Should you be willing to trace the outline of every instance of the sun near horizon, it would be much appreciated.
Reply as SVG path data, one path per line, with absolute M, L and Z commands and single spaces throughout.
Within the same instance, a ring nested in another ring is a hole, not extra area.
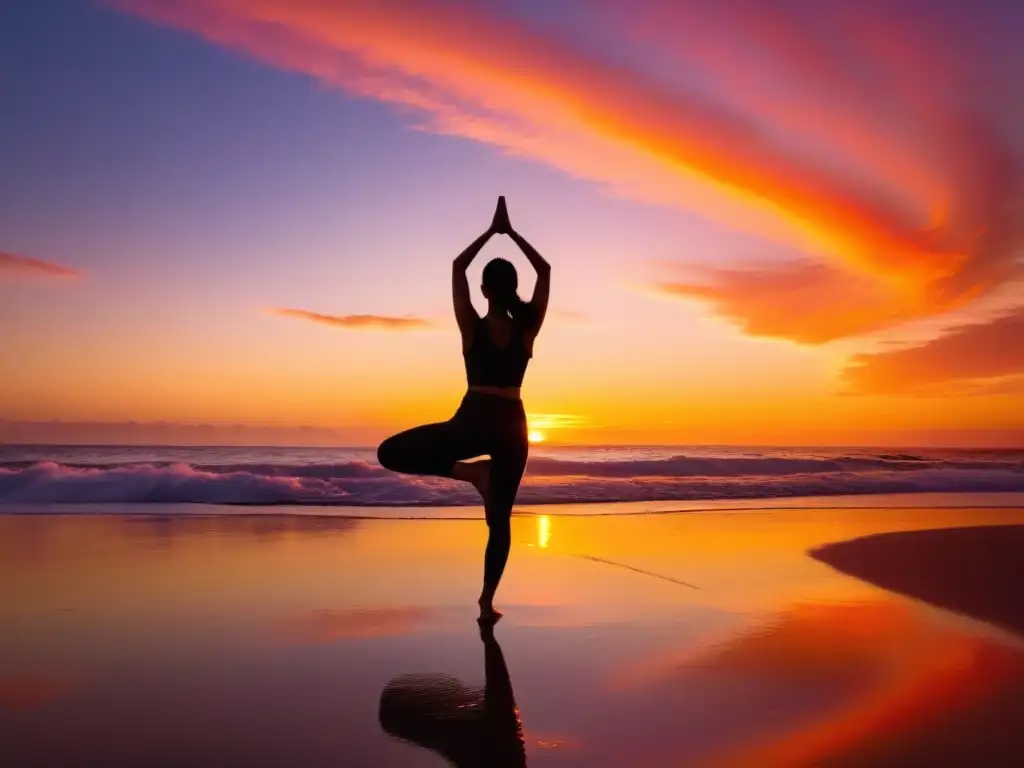
M 830 8 L 812 25 L 790 6 L 605 3 L 583 15 L 554 3 L 542 13 L 471 3 L 271 3 L 274 25 L 253 4 L 188 2 L 172 12 L 155 0 L 13 4 L 0 27 L 0 71 L 33 73 L 0 93 L 6 163 L 0 186 L 0 443 L 366 445 L 407 427 L 449 418 L 465 385 L 450 285 L 452 260 L 489 225 L 498 195 L 506 196 L 511 222 L 552 264 L 551 303 L 521 391 L 528 410 L 553 415 L 550 427 L 531 421 L 532 442 L 584 445 L 829 445 L 1003 447 L 1024 446 L 1024 312 L 1014 205 L 1024 163 L 1024 134 L 1016 129 L 1024 95 L 1005 75 L 1022 55 L 1010 30 L 1021 29 L 1022 9 L 1006 6 L 990 20 L 943 1 L 927 29 L 890 7 L 858 9 L 857 24 Z M 473 303 L 482 312 L 481 269 L 495 255 L 516 264 L 521 296 L 530 298 L 535 276 L 517 247 L 504 235 L 489 242 L 468 273 Z M 732 43 L 719 57 L 705 48 L 725 19 Z M 592 47 L 615 29 L 615 51 Z M 823 44 L 793 47 L 802 34 Z

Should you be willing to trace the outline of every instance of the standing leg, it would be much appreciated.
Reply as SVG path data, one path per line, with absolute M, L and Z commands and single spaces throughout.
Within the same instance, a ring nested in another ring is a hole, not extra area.
M 485 510 L 489 533 L 484 562 L 484 582 L 479 602 L 482 619 L 497 619 L 501 614 L 493 609 L 493 598 L 503 573 L 509 554 L 511 543 L 511 526 L 510 519 L 515 499 L 526 464 L 528 449 L 524 433 L 521 441 L 516 440 L 514 444 L 506 446 L 492 454 L 490 489 L 490 503 L 485 506 Z

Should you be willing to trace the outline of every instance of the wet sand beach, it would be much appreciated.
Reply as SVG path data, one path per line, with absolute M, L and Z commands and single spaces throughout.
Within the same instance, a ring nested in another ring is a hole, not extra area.
M 508 765 L 556 766 L 1013 764 L 1024 756 L 1024 631 L 1019 594 L 1024 508 L 900 509 L 879 507 L 620 516 L 520 516 L 513 519 L 513 552 L 497 603 L 507 614 L 490 635 L 473 621 L 486 529 L 478 520 L 381 520 L 263 515 L 205 516 L 3 515 L 0 526 L 0 765 L 248 765 L 359 766 Z

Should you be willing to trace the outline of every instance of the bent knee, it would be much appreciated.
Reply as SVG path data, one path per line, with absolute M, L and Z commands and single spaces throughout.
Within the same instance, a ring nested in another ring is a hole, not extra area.
M 399 471 L 401 464 L 401 452 L 396 444 L 395 438 L 391 437 L 383 441 L 379 446 L 377 450 L 377 459 L 380 465 L 385 468 L 394 471 Z

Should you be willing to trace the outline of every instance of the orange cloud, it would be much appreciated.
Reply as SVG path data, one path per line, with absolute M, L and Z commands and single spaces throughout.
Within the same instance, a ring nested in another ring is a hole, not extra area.
M 842 374 L 843 380 L 852 393 L 873 395 L 928 394 L 1005 394 L 1024 391 L 1024 309 L 1019 309 L 988 322 L 955 327 L 939 337 L 921 345 L 875 353 L 855 355 Z
M 48 277 L 79 277 L 82 273 L 78 270 L 55 263 L 39 259 L 21 256 L 5 252 L 0 252 L 0 280 L 6 277 L 17 278 Z
M 953 161 L 982 165 L 992 160 L 987 152 L 963 154 L 963 142 L 952 131 L 944 109 L 928 96 L 934 91 L 955 89 L 957 60 L 944 49 L 937 52 L 926 31 L 933 32 L 917 13 L 911 20 L 892 2 L 883 9 L 855 4 L 832 4 L 827 8 L 816 7 L 813 13 L 799 12 L 790 3 L 736 2 L 706 6 L 658 1 L 623 4 L 614 0 L 595 0 L 615 16 L 622 34 L 661 52 L 679 69 L 700 69 L 729 91 L 736 110 L 767 121 L 775 128 L 800 137 L 812 146 L 833 148 L 846 164 L 884 183 L 885 188 L 906 193 L 915 217 L 935 224 L 959 190 L 945 171 Z M 910 119 L 929 127 L 910 142 L 883 115 Z M 822 96 L 828 96 L 828 107 L 823 109 Z M 879 87 L 879 74 L 884 74 L 884 87 Z
M 587 420 L 582 416 L 575 414 L 566 414 L 528 413 L 528 421 L 531 428 L 543 430 L 578 429 L 588 426 Z
M 1021 183 L 1016 166 L 985 119 L 963 108 L 955 95 L 942 95 L 957 81 L 937 66 L 951 56 L 935 56 L 924 38 L 902 54 L 875 25 L 859 20 L 842 44 L 815 45 L 787 28 L 794 14 L 744 24 L 729 41 L 732 48 L 752 47 L 776 61 L 789 92 L 800 93 L 806 116 L 794 121 L 790 100 L 750 94 L 750 71 L 707 55 L 694 72 L 716 87 L 672 88 L 665 79 L 600 59 L 592 52 L 482 4 L 417 0 L 321 2 L 314 0 L 116 0 L 116 5 L 161 23 L 172 24 L 285 68 L 301 71 L 359 96 L 385 101 L 413 114 L 423 128 L 482 141 L 612 187 L 635 198 L 687 208 L 787 245 L 817 266 L 841 270 L 828 282 L 851 317 L 830 306 L 826 314 L 803 312 L 804 322 L 767 333 L 798 339 L 856 334 L 905 318 L 933 314 L 964 303 L 1000 283 L 1024 234 L 1015 207 Z M 747 328 L 774 328 L 769 318 L 791 308 L 764 296 L 754 316 L 743 311 L 745 291 L 719 279 L 702 294 L 698 285 L 675 294 L 711 300 Z M 859 300 L 868 280 L 883 306 L 865 313 Z M 630 3 L 629 13 L 667 13 L 672 4 Z M 867 58 L 887 71 L 857 78 L 850 74 Z M 839 128 L 822 103 L 850 105 Z M 686 12 L 676 11 L 663 30 L 687 31 Z M 884 118 L 892 104 L 905 105 L 895 127 Z M 654 53 L 670 54 L 678 41 L 667 38 Z M 833 35 L 843 35 L 847 25 L 834 23 Z M 842 154 L 852 147 L 860 155 L 851 161 Z M 858 285 L 851 295 L 843 284 L 848 278 Z M 807 133 L 823 145 L 811 147 Z
M 916 233 L 903 226 L 899 214 L 829 171 L 774 145 L 758 127 L 736 119 L 728 108 L 713 101 L 672 91 L 541 35 L 510 18 L 501 18 L 474 5 L 404 0 L 383 4 L 357 0 L 341 3 L 209 0 L 171 4 L 154 0 L 124 0 L 119 4 L 153 18 L 193 29 L 210 38 L 291 68 L 297 68 L 361 94 L 426 110 L 437 120 L 431 127 L 489 141 L 552 161 L 551 146 L 529 145 L 528 136 L 538 130 L 561 151 L 564 141 L 582 139 L 636 150 L 654 156 L 665 169 L 672 168 L 680 181 L 722 195 L 732 206 L 759 208 L 819 247 L 838 252 L 857 264 L 892 272 L 899 267 L 924 274 L 943 273 L 963 257 L 944 248 L 927 233 Z M 617 182 L 618 169 L 597 165 L 598 180 Z
M 993 396 L 1019 395 L 1024 394 L 1024 373 L 1008 376 L 982 382 L 972 382 L 968 389 L 967 394 Z
M 401 331 L 420 330 L 432 327 L 432 323 L 425 319 L 417 317 L 398 317 L 367 314 L 339 315 L 324 314 L 300 309 L 274 308 L 269 313 L 279 316 L 295 318 L 346 329 L 359 330 L 374 330 Z
M 810 262 L 796 262 L 755 269 L 708 269 L 697 272 L 695 280 L 657 282 L 654 288 L 663 295 L 702 300 L 712 304 L 718 314 L 737 324 L 749 335 L 784 338 L 807 344 L 818 344 L 883 328 L 910 316 L 908 308 L 890 300 L 876 282 L 862 276 L 855 276 L 826 265 Z

